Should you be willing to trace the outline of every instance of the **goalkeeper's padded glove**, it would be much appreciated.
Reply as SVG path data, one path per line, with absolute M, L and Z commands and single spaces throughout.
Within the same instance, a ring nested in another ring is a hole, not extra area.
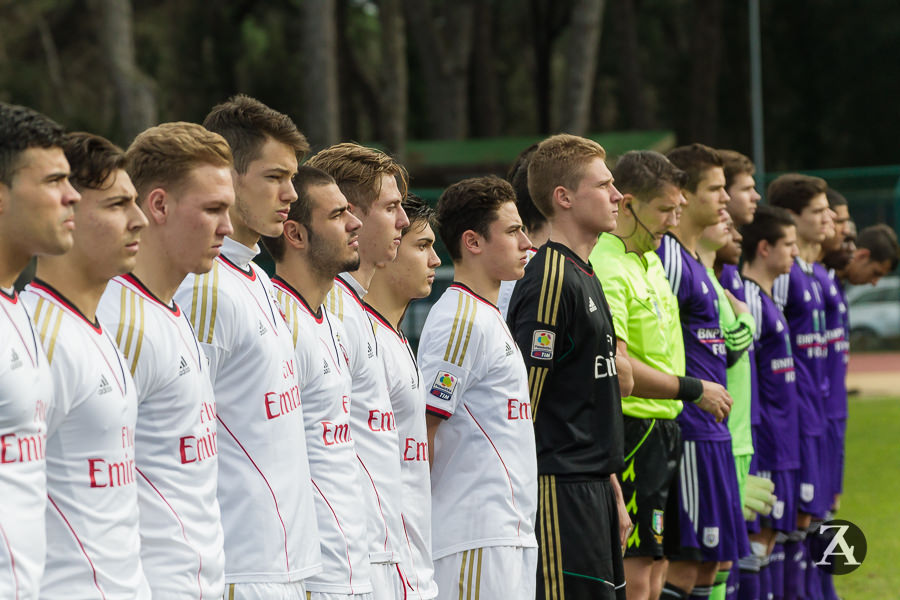
M 771 513 L 777 498 L 774 494 L 774 483 L 764 478 L 752 475 L 748 475 L 744 485 L 744 502 L 743 511 L 745 520 L 750 521 L 754 520 L 757 514 L 767 516 Z

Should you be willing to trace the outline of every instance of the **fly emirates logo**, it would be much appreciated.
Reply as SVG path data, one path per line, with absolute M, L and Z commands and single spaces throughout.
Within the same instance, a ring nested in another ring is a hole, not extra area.
M 293 359 L 283 362 L 282 369 L 282 375 L 284 386 L 283 391 L 279 392 L 267 392 L 264 397 L 265 412 L 267 420 L 272 420 L 293 412 L 301 406 L 301 401 L 299 388 L 297 384 L 297 378 L 295 365 Z
M 121 445 L 124 451 L 124 460 L 114 462 L 99 458 L 88 458 L 88 465 L 91 488 L 121 487 L 134 484 L 135 480 L 135 463 L 132 457 L 134 449 L 134 429 L 125 425 L 121 430 Z
M 217 455 L 216 409 L 215 403 L 209 403 L 204 401 L 201 406 L 200 419 L 200 426 L 204 431 L 198 435 L 183 436 L 180 440 L 179 447 L 181 464 L 186 464 L 203 461 L 212 458 Z
M 26 435 L 22 435 L 12 432 L 0 435 L 0 464 L 21 463 L 36 461 L 43 461 L 45 457 L 45 450 L 46 434 L 45 430 L 46 414 L 46 404 L 41 400 L 36 400 L 33 421 L 37 426 L 37 433 Z

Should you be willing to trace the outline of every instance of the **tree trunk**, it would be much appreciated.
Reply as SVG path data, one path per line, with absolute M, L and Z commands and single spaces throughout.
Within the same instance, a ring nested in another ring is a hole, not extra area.
M 577 135 L 584 135 L 590 126 L 591 100 L 596 69 L 604 0 L 576 0 L 572 11 L 566 57 L 566 75 L 558 121 L 560 130 Z
M 476 5 L 474 13 L 474 46 L 478 51 L 472 53 L 471 67 L 472 93 L 472 131 L 475 136 L 484 137 L 493 137 L 501 134 L 498 76 L 495 66 L 495 41 L 494 12 L 495 2 L 482 1 Z
M 98 18 L 98 34 L 102 56 L 106 57 L 117 101 L 120 137 L 125 146 L 139 133 L 158 122 L 157 105 L 153 81 L 139 70 L 136 62 L 132 7 L 130 0 L 94 0 L 93 5 Z
M 339 142 L 340 136 L 338 89 L 336 17 L 335 0 L 305 0 L 300 3 L 301 29 L 299 53 L 303 66 L 302 88 L 304 112 L 301 122 L 301 126 L 313 149 L 317 150 Z
M 712 145 L 716 144 L 716 134 L 718 86 L 722 40 L 722 0 L 695 0 L 694 22 L 691 52 L 690 107 L 689 130 L 690 142 L 700 142 Z
M 635 0 L 615 0 L 610 6 L 617 33 L 615 37 L 618 44 L 618 60 L 620 68 L 621 105 L 625 114 L 627 127 L 635 129 L 647 129 L 652 126 L 644 86 L 644 81 L 640 58 L 640 44 L 638 38 L 638 22 L 636 17 Z
M 381 122 L 384 128 L 384 142 L 388 150 L 402 161 L 405 156 L 405 143 L 407 135 L 408 85 L 408 73 L 406 51 L 406 31 L 402 0 L 381 0 L 379 4 L 379 19 L 381 27 L 380 40 L 382 55 L 382 61 L 380 94 Z
M 464 139 L 467 133 L 468 117 L 468 97 L 467 90 L 469 61 L 472 50 L 473 4 L 471 0 L 442 0 L 440 17 L 434 14 L 432 3 L 425 0 L 405 0 L 406 13 L 421 60 L 423 78 L 425 82 L 431 137 L 438 139 Z M 436 27 L 437 22 L 444 24 L 441 28 Z

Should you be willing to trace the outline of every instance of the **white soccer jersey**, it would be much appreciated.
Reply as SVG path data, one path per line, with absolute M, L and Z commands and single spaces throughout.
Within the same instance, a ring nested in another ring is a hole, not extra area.
M 507 318 L 509 304 L 512 296 L 513 291 L 518 280 L 509 280 L 507 281 L 502 281 L 500 287 L 497 306 L 504 320 Z M 526 251 L 526 265 L 537 252 L 537 248 L 531 248 Z
M 0 289 L 0 412 L 0 598 L 32 599 L 37 597 L 45 556 L 46 467 L 45 462 L 47 409 L 52 397 L 51 374 L 45 353 L 32 326 L 32 322 L 23 302 L 15 292 Z
M 137 479 L 140 519 L 141 553 L 143 568 L 155 597 L 216 598 L 224 594 L 224 564 L 223 537 L 217 498 L 217 452 L 216 405 L 207 371 L 207 363 L 187 318 L 176 303 L 167 306 L 157 298 L 133 275 L 123 275 L 110 281 L 98 309 L 98 319 L 115 340 L 126 359 L 137 388 L 138 412 L 135 434 Z
M 188 276 L 174 296 L 190 319 L 207 359 L 217 405 L 218 495 L 225 541 L 225 583 L 293 582 L 302 580 L 322 570 L 316 517 L 305 442 L 298 376 L 291 335 L 277 305 L 271 282 L 263 270 L 250 261 L 258 252 L 227 237 L 210 273 Z
M 372 563 L 399 562 L 398 546 L 403 538 L 400 510 L 402 486 L 398 453 L 399 439 L 384 372 L 372 326 L 365 311 L 361 296 L 364 291 L 350 274 L 341 274 L 335 279 L 335 284 L 326 301 L 326 307 L 342 321 L 347 334 L 347 347 L 353 384 L 351 395 L 351 426 L 362 471 L 364 500 L 368 513 L 369 558 Z
M 537 545 L 534 533 L 537 498 L 537 473 L 535 441 L 530 409 L 527 375 L 522 355 L 498 309 L 463 285 L 454 282 L 430 310 L 421 335 L 418 356 L 425 383 L 427 412 L 447 420 L 438 427 L 434 442 L 434 462 L 432 466 L 433 556 L 435 560 L 463 550 L 491 546 L 533 547 Z
M 431 495 L 424 393 L 421 373 L 405 336 L 391 326 L 387 320 L 370 306 L 366 306 L 385 368 L 385 373 L 398 432 L 403 492 L 401 514 L 405 538 L 405 553 L 401 553 L 405 562 L 411 562 L 412 568 L 405 569 L 411 598 L 431 599 L 437 596 L 438 590 L 434 578 L 434 567 L 431 555 Z
M 47 355 L 52 374 L 53 398 L 47 410 L 47 443 L 46 450 L 48 503 L 46 513 L 47 555 L 40 593 L 41 598 L 94 598 L 119 599 L 150 598 L 150 590 L 141 566 L 134 435 L 137 410 L 136 388 L 124 358 L 110 335 L 97 323 L 88 321 L 78 309 L 46 283 L 36 280 L 22 294 Z
M 343 594 L 360 594 L 372 591 L 366 532 L 366 512 L 359 509 L 359 500 L 362 495 L 361 471 L 350 426 L 350 397 L 352 386 L 348 354 L 344 347 L 345 333 L 340 321 L 320 306 L 317 317 L 298 292 L 282 279 L 276 277 L 274 281 L 277 299 L 284 311 L 294 344 L 304 408 L 303 412 L 310 469 L 315 496 L 323 565 L 323 572 L 306 580 L 306 589 L 310 591 Z

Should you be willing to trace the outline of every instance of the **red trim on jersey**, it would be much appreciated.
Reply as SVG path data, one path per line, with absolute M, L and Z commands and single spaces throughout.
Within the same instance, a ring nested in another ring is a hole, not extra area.
M 224 255 L 220 254 L 217 259 L 221 260 L 224 264 L 245 277 L 251 281 L 255 281 L 257 277 L 255 270 L 251 267 L 248 266 L 248 270 L 246 271 L 231 261 Z
M 303 296 L 290 284 L 278 275 L 274 275 L 271 280 L 274 286 L 294 297 L 300 304 L 315 320 L 317 324 L 321 324 L 324 319 L 324 312 L 320 306 L 317 314 L 310 306 Z
M 101 588 L 97 579 L 97 572 L 95 567 L 74 529 L 64 514 L 49 494 L 48 495 L 48 499 L 59 514 L 71 532 L 90 566 L 92 571 L 93 579 L 95 585 L 100 593 L 102 599 L 105 600 L 106 597 Z
M 443 419 L 449 419 L 453 414 L 442 409 L 426 404 L 426 412 Z
M 413 555 L 414 555 L 405 521 L 405 517 L 401 513 L 401 521 L 406 539 L 411 558 L 410 565 L 412 572 L 416 579 L 415 585 L 410 581 L 408 577 L 404 579 L 398 563 L 397 564 L 398 574 L 405 583 L 404 590 L 404 597 L 406 598 L 408 594 L 407 588 L 420 593 L 421 582 L 420 584 L 418 571 L 414 563 Z M 418 596 L 421 600 L 421 592 Z
M 274 502 L 276 513 L 281 523 L 284 533 L 284 542 L 286 565 L 287 572 L 291 570 L 290 567 L 287 541 L 287 535 L 286 528 L 282 516 L 278 507 L 277 498 L 272 488 L 267 479 L 249 453 L 243 445 L 224 422 L 217 413 L 217 420 L 223 425 L 230 436 L 231 436 L 260 475 L 271 493 Z
M 369 479 L 376 497 L 378 508 L 384 524 L 385 532 L 384 550 L 388 552 L 388 539 L 389 535 L 386 520 L 384 517 L 380 496 L 373 478 L 361 458 L 357 453 L 358 462 L 359 462 Z
M 1 288 L 0 289 L 0 296 L 8 300 L 13 304 L 17 304 L 18 300 L 18 295 L 14 288 L 11 295 Z
M 404 591 L 403 600 L 407 600 L 407 582 L 403 575 L 399 565 L 399 563 L 395 563 L 395 567 L 397 571 L 397 574 L 401 582 Z
M 457 289 L 463 291 L 468 294 L 472 296 L 483 303 L 486 304 L 499 313 L 499 308 L 493 303 L 471 290 L 469 287 L 462 283 L 454 281 L 449 287 L 449 289 Z
M 509 482 L 513 506 L 517 509 L 512 482 L 509 473 L 508 469 L 499 451 L 490 437 L 485 430 L 480 424 L 466 404 L 464 403 L 464 407 L 478 427 L 482 432 L 490 443 L 501 462 Z M 521 519 L 517 525 L 517 536 L 520 533 Z
M 18 600 L 19 596 L 19 585 L 15 565 L 15 559 L 9 541 L 1 523 L 0 525 L 0 533 L 2 536 L 10 558 L 10 568 L 15 586 L 15 598 Z
M 316 483 L 311 477 L 311 481 L 316 490 L 325 502 L 332 514 L 345 541 L 346 554 L 347 558 L 349 573 L 350 594 L 354 594 L 352 580 L 352 565 L 350 555 L 349 542 L 345 533 L 344 532 L 339 519 L 331 504 L 324 495 L 324 494 Z
M 578 269 L 584 273 L 589 276 L 594 276 L 593 270 L 592 268 L 590 272 L 586 270 L 577 262 L 572 258 L 566 255 L 565 258 L 568 262 L 570 262 Z
M 138 289 L 136 290 L 149 300 L 150 300 L 169 310 L 174 316 L 180 316 L 181 312 L 179 305 L 173 300 L 171 306 L 165 303 L 160 299 L 139 279 L 132 273 L 128 273 L 115 278 L 126 281 Z
M 335 278 L 335 282 L 344 288 L 356 301 L 359 305 L 362 310 L 365 310 L 365 305 L 363 301 L 356 292 L 351 285 L 347 282 L 339 275 Z
M 202 586 L 201 582 L 202 562 L 202 557 L 198 551 L 192 546 L 187 538 L 183 523 L 178 514 L 165 497 L 160 491 L 140 469 L 136 468 L 137 471 L 159 496 L 170 510 L 177 520 L 182 532 L 183 537 L 187 545 L 197 552 L 199 565 L 197 576 L 198 587 L 200 590 L 200 596 L 202 599 Z
M 100 324 L 96 317 L 94 322 L 89 321 L 85 315 L 70 301 L 64 297 L 61 293 L 46 282 L 38 278 L 31 282 L 30 286 L 47 294 L 50 296 L 65 308 L 74 313 L 83 321 L 97 333 L 102 333 L 102 329 Z
M 6 307 L 0 304 L 0 308 L 2 308 L 4 313 L 18 336 L 30 358 L 33 367 L 37 367 L 39 360 L 40 352 L 39 354 L 38 346 L 34 332 L 34 328 L 31 322 L 31 318 L 27 310 L 23 307 L 32 335 L 34 346 L 34 353 L 33 355 L 18 327 L 12 317 L 7 310 Z M 17 301 L 12 303 L 16 305 Z

